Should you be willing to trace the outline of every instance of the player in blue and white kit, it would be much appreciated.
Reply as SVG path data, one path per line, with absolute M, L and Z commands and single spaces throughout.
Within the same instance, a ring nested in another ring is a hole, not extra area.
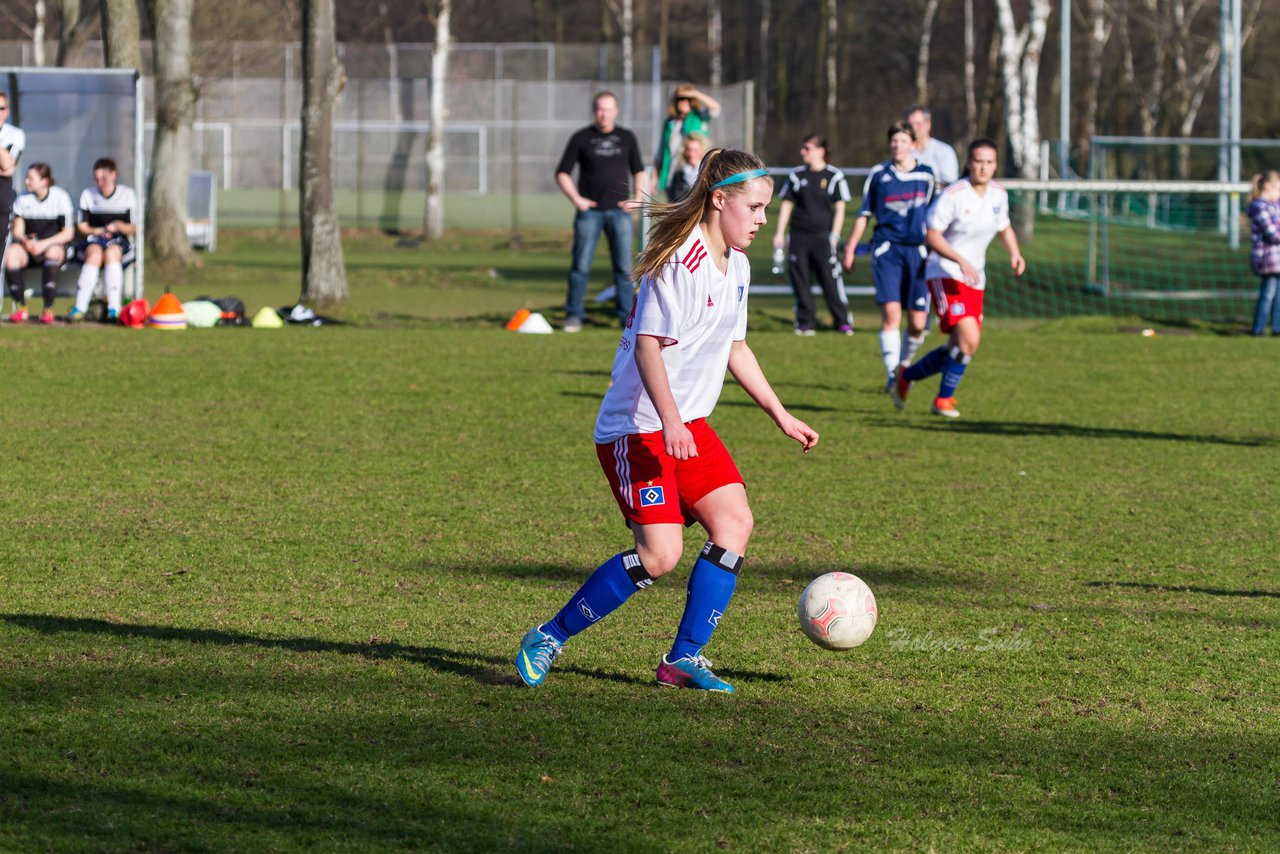
M 117 183 L 117 169 L 114 160 L 104 157 L 94 162 L 93 171 L 95 186 L 84 190 L 80 196 L 78 233 L 87 238 L 81 251 L 82 261 L 75 304 L 67 319 L 74 322 L 82 319 L 87 310 L 101 269 L 105 278 L 108 322 L 116 322 L 121 309 L 123 282 L 123 266 L 133 260 L 133 246 L 130 239 L 136 232 L 139 218 L 138 200 L 133 188 Z
M 951 419 L 959 416 L 954 403 L 955 392 L 980 342 L 986 281 L 985 266 L 987 247 L 997 235 L 1010 256 L 1010 266 L 1015 276 L 1021 276 L 1026 266 L 1010 221 L 1008 191 L 993 179 L 997 163 L 997 143 L 982 137 L 969 144 L 965 177 L 946 188 L 929 215 L 927 239 L 930 250 L 927 275 L 942 331 L 950 334 L 949 343 L 932 351 L 915 364 L 898 370 L 892 394 L 896 407 L 903 409 L 911 383 L 942 372 L 939 391 L 931 412 Z
M 770 386 L 745 339 L 750 271 L 745 251 L 766 221 L 765 213 L 774 185 L 758 158 L 746 152 L 718 149 L 707 153 L 692 193 L 678 203 L 650 206 L 653 226 L 634 273 L 640 289 L 614 358 L 611 386 L 603 398 L 595 428 L 596 453 L 620 510 L 634 537 L 634 546 L 603 562 L 553 618 L 527 631 L 514 661 L 520 678 L 528 686 L 539 686 L 566 642 L 621 606 L 632 595 L 674 569 L 682 557 L 684 527 L 698 521 L 709 535 L 691 571 L 684 610 L 670 651 L 660 659 L 655 677 L 659 685 L 732 693 L 734 687 L 714 674 L 702 651 L 726 610 L 735 589 L 753 522 L 742 478 L 729 453 L 707 421 L 720 396 L 727 371 L 787 436 L 799 442 L 807 453 L 818 441 L 818 434 L 786 410 Z
M 856 249 L 871 216 L 877 221 L 871 240 L 872 272 L 876 300 L 881 309 L 880 345 L 886 374 L 886 392 L 892 385 L 895 371 L 900 364 L 908 364 L 924 341 L 928 317 L 929 297 L 925 276 L 925 226 L 928 209 L 934 194 L 936 177 L 930 168 L 916 161 L 913 129 L 903 121 L 889 126 L 887 134 L 891 158 L 873 168 L 864 183 L 862 199 L 843 257 L 843 265 L 848 271 L 854 267 Z M 907 308 L 907 330 L 900 333 L 904 304 Z
M 24 270 L 36 266 L 42 267 L 43 310 L 39 321 L 47 325 L 54 322 L 53 305 L 56 294 L 58 272 L 66 256 L 66 248 L 74 236 L 74 213 L 69 195 L 55 184 L 50 167 L 45 163 L 33 163 L 26 173 L 26 186 L 28 191 L 17 198 L 13 207 L 12 241 L 5 254 L 4 265 L 9 292 L 17 307 L 9 321 L 16 323 L 26 323 Z

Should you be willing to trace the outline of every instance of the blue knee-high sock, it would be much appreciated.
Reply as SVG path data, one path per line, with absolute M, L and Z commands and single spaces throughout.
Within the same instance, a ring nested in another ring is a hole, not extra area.
M 971 356 L 962 353 L 958 347 L 953 347 L 948 353 L 943 371 L 938 398 L 952 398 L 971 360 Z
M 738 574 L 743 562 L 743 558 L 708 541 L 694 566 L 688 583 L 686 604 L 668 660 L 674 662 L 683 657 L 696 657 L 710 639 L 734 592 Z
M 904 371 L 904 377 L 911 382 L 915 382 L 937 373 L 943 369 L 948 356 L 948 352 L 946 346 L 939 346 L 931 351 Z
M 542 630 L 562 643 L 589 627 L 619 607 L 637 590 L 650 586 L 653 582 L 633 549 L 614 556 L 598 567 L 583 585 L 569 600 L 553 619 L 542 626 Z

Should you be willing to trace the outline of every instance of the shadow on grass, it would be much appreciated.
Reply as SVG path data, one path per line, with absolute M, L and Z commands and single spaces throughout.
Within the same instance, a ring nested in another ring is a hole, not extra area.
M 1280 592 L 1263 590 L 1234 590 L 1186 585 L 1170 584 L 1166 585 L 1149 583 L 1102 581 L 1085 582 L 1085 586 L 1099 588 L 1128 588 L 1153 592 L 1186 593 L 1196 593 L 1216 596 L 1250 598 L 1280 598 Z
M 958 432 L 1004 437 L 1013 436 L 1143 440 L 1214 444 L 1244 447 L 1272 447 L 1280 445 L 1280 440 L 1275 437 L 1237 438 L 1224 436 L 1098 427 L 1060 423 L 1016 422 L 976 420 L 954 420 L 910 421 L 894 418 L 877 418 L 866 422 L 869 427 L 903 427 L 922 431 L 951 433 Z
M 504 657 L 457 651 L 446 648 L 411 646 L 374 639 L 367 643 L 336 642 L 310 638 L 286 638 L 264 637 L 228 631 L 112 622 L 99 619 L 50 615 L 0 614 L 0 620 L 48 635 L 70 633 L 129 638 L 137 638 L 232 647 L 255 647 L 303 653 L 334 653 L 376 660 L 399 659 L 486 684 L 522 684 L 514 672 L 514 664 Z M 557 670 L 596 679 L 631 684 L 649 685 L 649 680 L 624 674 L 567 666 Z M 769 674 L 752 674 L 750 678 L 773 679 Z M 518 640 L 512 640 L 513 654 Z
M 478 575 L 577 586 L 585 582 L 595 567 L 587 564 L 568 566 L 554 563 L 496 564 L 443 563 L 422 561 L 409 563 L 403 568 L 412 573 L 449 573 L 460 577 L 473 579 Z M 961 588 L 969 589 L 981 587 L 988 578 L 980 574 L 958 572 L 944 569 L 932 570 L 909 566 L 875 564 L 846 566 L 845 570 L 856 574 L 874 588 L 906 590 L 940 590 L 951 591 Z M 743 577 L 772 581 L 789 579 L 796 583 L 804 583 L 830 570 L 829 566 L 807 563 L 778 564 L 748 559 L 743 570 Z M 682 586 L 697 553 L 691 549 L 686 551 L 684 561 L 663 584 L 674 583 Z M 623 547 L 629 539 L 629 534 L 620 537 L 613 547 Z M 610 546 L 603 546 L 598 555 L 604 556 Z M 572 591 L 567 585 L 563 593 L 568 596 Z

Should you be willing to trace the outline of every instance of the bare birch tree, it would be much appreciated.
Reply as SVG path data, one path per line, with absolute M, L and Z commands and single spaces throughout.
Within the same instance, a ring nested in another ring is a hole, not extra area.
M 337 56 L 334 0 L 304 0 L 301 7 L 302 31 L 303 100 L 302 104 L 299 189 L 302 254 L 302 281 L 300 301 L 314 305 L 330 305 L 347 301 L 348 297 L 340 230 L 334 207 L 332 154 L 334 108 L 345 82 L 343 70 Z
M 430 126 L 426 157 L 428 173 L 428 186 L 426 206 L 426 236 L 430 239 L 440 239 L 444 232 L 444 205 L 442 185 L 445 167 L 444 148 L 444 132 L 447 115 L 446 104 L 446 81 L 450 48 L 452 40 L 450 25 L 452 6 L 451 0 L 439 0 L 436 22 L 436 37 L 432 60 L 430 111 Z
M 770 102 L 770 25 L 772 13 L 772 0 L 761 0 L 761 7 L 759 29 L 759 60 L 757 65 L 756 104 L 756 124 L 754 138 L 759 146 L 765 138 Z
M 708 48 L 710 60 L 710 86 L 715 87 L 721 87 L 723 79 L 723 59 L 722 55 L 723 35 L 723 20 L 722 9 L 720 0 L 708 0 Z
M 1005 122 L 1011 153 L 1011 171 L 1017 175 L 1036 178 L 1040 165 L 1040 134 L 1038 110 L 1038 74 L 1051 6 L 1050 0 L 1030 0 L 1028 21 L 1020 28 L 1017 24 L 1011 0 L 996 0 L 997 19 L 1001 35 L 1001 74 L 1005 99 Z
M 94 25 L 100 22 L 100 16 L 90 12 L 81 17 L 81 0 L 59 0 L 59 18 L 58 47 L 55 62 L 60 67 L 69 65 L 80 48 L 92 33 Z M 133 16 L 137 17 L 136 5 Z
M 825 86 L 826 92 L 825 109 L 827 134 L 834 146 L 836 135 L 838 94 L 839 90 L 837 72 L 837 55 L 839 47 L 838 6 L 837 0 L 827 0 L 825 11 L 826 42 L 825 47 Z
M 36 0 L 34 5 L 35 21 L 32 31 L 33 53 L 33 61 L 36 66 L 45 66 L 45 48 L 47 13 L 47 5 L 46 0 Z
M 973 0 L 964 0 L 964 61 L 965 111 L 966 122 L 965 139 L 970 141 L 977 137 L 976 64 L 975 60 L 976 48 Z
M 1103 65 L 1106 47 L 1114 27 L 1113 17 L 1104 0 L 1086 0 L 1086 13 L 1087 37 L 1084 75 L 1085 81 L 1083 101 L 1084 109 L 1081 119 L 1081 136 L 1079 143 L 1081 162 L 1087 165 L 1090 161 L 1092 138 L 1097 134 L 1101 92 L 1104 69 Z
M 102 0 L 99 7 L 105 62 L 107 67 L 140 69 L 142 65 L 140 47 L 141 29 L 137 6 L 135 0 Z
M 915 86 L 915 99 L 916 103 L 924 104 L 929 102 L 928 81 L 930 61 L 931 44 L 935 20 L 940 0 L 926 0 L 917 48 L 917 56 Z
M 187 234 L 191 136 L 197 93 L 192 76 L 191 29 L 194 0 L 148 0 L 148 8 L 154 30 L 155 96 L 155 139 L 152 156 L 152 176 L 146 211 L 146 234 L 152 258 L 157 261 L 170 261 L 188 265 L 197 262 Z

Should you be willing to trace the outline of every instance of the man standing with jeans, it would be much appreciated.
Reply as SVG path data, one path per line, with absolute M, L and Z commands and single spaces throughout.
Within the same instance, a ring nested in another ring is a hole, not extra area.
M 619 322 L 624 324 L 631 312 L 635 291 L 630 280 L 632 241 L 632 222 L 630 212 L 640 206 L 647 184 L 637 139 L 631 131 L 617 126 L 618 102 L 613 92 L 601 91 L 593 99 L 594 124 L 580 130 L 571 137 L 556 170 L 557 185 L 576 208 L 572 262 L 569 274 L 564 332 L 579 332 L 583 327 L 584 301 L 592 260 L 602 230 L 609 242 Z M 580 169 L 576 186 L 571 173 L 575 165 Z

